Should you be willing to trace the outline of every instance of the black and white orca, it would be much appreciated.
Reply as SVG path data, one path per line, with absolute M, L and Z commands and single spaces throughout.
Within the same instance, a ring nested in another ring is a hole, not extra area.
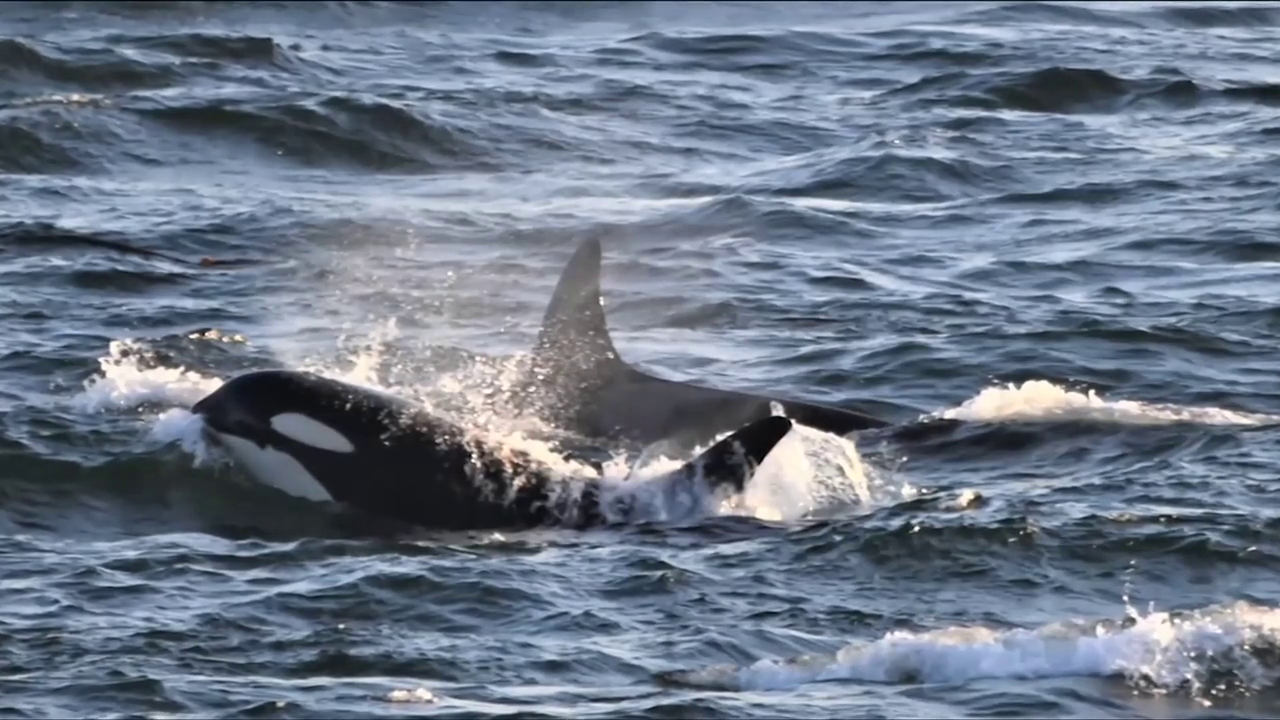
M 561 525 L 581 528 L 628 520 L 627 494 L 618 494 L 614 504 L 599 479 L 566 480 L 526 453 L 493 444 L 405 399 L 311 373 L 264 369 L 232 378 L 191 408 L 203 420 L 205 435 L 256 480 L 302 498 L 341 503 L 372 514 L 432 529 L 467 530 Z M 673 501 L 717 498 L 742 492 L 757 467 L 793 426 L 785 416 L 766 416 L 746 425 L 670 475 L 658 479 L 661 493 Z
M 843 437 L 855 431 L 890 426 L 889 422 L 851 410 L 788 398 L 721 389 L 659 378 L 635 368 L 621 358 L 608 329 L 601 291 L 601 244 L 593 238 L 581 243 L 562 273 L 544 317 L 524 381 L 519 383 L 509 398 L 518 411 L 535 414 L 551 424 L 586 437 L 644 444 L 663 442 L 676 449 L 700 445 L 721 434 L 775 414 L 775 407 L 780 407 L 784 415 L 807 426 Z

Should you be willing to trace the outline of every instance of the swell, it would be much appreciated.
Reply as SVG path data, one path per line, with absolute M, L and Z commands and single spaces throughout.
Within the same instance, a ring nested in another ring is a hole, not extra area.
M 81 351 L 85 343 L 107 343 L 111 338 L 103 330 L 112 326 L 173 327 L 194 319 L 205 322 L 231 319 L 240 315 L 222 308 L 200 313 L 201 300 L 192 297 L 202 295 L 230 273 L 252 271 L 266 264 L 262 258 L 237 254 L 250 227 L 238 233 L 216 225 L 160 229 L 137 235 L 109 231 L 85 232 L 43 222 L 18 222 L 0 226 L 0 292 L 11 299 L 0 315 L 14 331 L 37 324 L 50 313 L 69 314 L 57 329 L 43 331 L 43 341 L 32 342 L 24 337 L 0 361 L 8 369 L 49 361 L 43 372 L 61 380 L 61 355 Z M 82 315 L 90 307 L 102 311 L 97 314 Z M 52 347 L 59 343 L 70 344 L 58 351 Z
M 38 130 L 34 130 L 0 119 L 0 149 L 0 172 L 20 174 L 63 173 L 83 169 L 87 163 L 64 146 L 45 138 Z
M 26 222 L 21 221 L 0 226 L 0 252 L 26 252 L 47 257 L 57 250 L 80 251 L 88 249 L 108 250 L 126 256 L 161 259 L 181 265 L 200 264 L 189 259 L 149 248 L 123 234 L 106 231 L 91 233 L 64 228 L 50 222 Z
M 939 202 L 1000 192 L 1025 182 L 1025 178 L 1015 165 L 958 157 L 942 158 L 921 154 L 909 154 L 899 150 L 876 150 L 857 152 L 842 149 L 821 151 L 787 158 L 747 179 L 740 187 L 742 191 L 788 197 L 827 198 L 837 199 L 855 197 L 862 201 L 875 200 L 915 203 Z
M 87 92 L 99 92 L 164 88 L 176 82 L 180 76 L 171 70 L 131 58 L 115 48 L 83 46 L 69 47 L 31 40 L 0 37 L 0 76 L 5 78 L 0 87 L 12 93 L 43 85 L 50 85 Z
M 285 90 L 329 71 L 322 65 L 303 62 L 297 54 L 266 36 L 182 32 L 163 35 L 114 35 L 73 47 L 13 39 L 0 40 L 0 74 L 10 79 L 7 98 L 0 94 L 0 141 L 0 171 L 27 173 L 58 173 L 105 169 L 134 163 L 159 164 L 166 155 L 190 153 L 192 139 L 225 140 L 261 147 L 260 159 L 281 159 L 306 166 L 349 167 L 388 172 L 425 172 L 465 168 L 472 170 L 494 169 L 493 138 L 395 100 L 348 92 L 299 94 Z M 233 89 L 229 96 L 210 100 L 207 93 L 190 93 L 205 80 Z M 157 93 L 168 88 L 181 88 L 181 92 Z
M 788 533 L 792 543 L 791 562 L 798 568 L 826 575 L 826 567 L 856 563 L 901 578 L 927 569 L 978 582 L 1002 583 L 1016 577 L 1033 586 L 1050 586 L 1075 573 L 1087 573 L 1096 580 L 1119 581 L 1125 571 L 1138 573 L 1138 577 L 1187 576 L 1216 567 L 1233 572 L 1274 572 L 1280 565 L 1280 544 L 1274 539 L 1275 521 L 1257 522 L 1241 512 L 1155 512 L 1144 510 L 1139 497 L 1131 508 L 1102 513 L 1087 513 L 1066 520 L 1054 517 L 1051 503 L 1045 503 L 1032 515 L 1007 515 L 1021 503 L 997 497 L 960 507 L 953 492 L 941 498 L 905 503 L 853 519 L 819 521 Z M 950 508 L 925 512 L 921 507 L 951 504 Z
M 108 33 L 75 43 L 15 38 L 0 39 L 0 69 L 6 70 L 10 90 L 28 92 L 34 88 L 73 90 L 86 93 L 111 93 L 151 91 L 177 86 L 200 77 L 236 76 L 244 82 L 243 71 L 266 72 L 268 77 L 308 75 L 327 72 L 326 66 L 309 58 L 295 42 L 289 48 L 270 36 L 224 32 L 178 31 L 164 34 Z
M 1280 85 L 1272 83 L 1215 83 L 1205 80 L 1196 81 L 1175 67 L 1156 71 L 1144 76 L 1126 78 L 1100 68 L 1054 66 L 1033 70 L 950 71 L 932 74 L 883 92 L 880 99 L 919 108 L 944 107 L 992 112 L 1007 110 L 1046 114 L 1115 113 L 1145 108 L 1187 110 L 1217 103 L 1252 104 L 1268 107 L 1280 102 Z
M 783 30 L 769 33 L 757 32 L 689 34 L 666 31 L 654 31 L 624 39 L 616 49 L 641 48 L 651 63 L 664 70 L 673 71 L 705 70 L 772 79 L 812 76 L 838 68 L 856 59 L 868 43 L 852 35 L 803 30 Z
M 990 23 L 1075 25 L 1081 27 L 1155 28 L 1160 29 L 1268 28 L 1280 25 L 1280 11 L 1263 3 L 1236 3 L 1217 5 L 1202 3 L 1187 3 L 1157 4 L 1153 7 L 1137 3 L 1130 7 L 1120 4 L 1109 7 L 1091 7 L 1050 2 L 1008 2 L 993 8 L 974 11 L 963 15 L 967 19 Z
M 997 6 L 961 13 L 963 20 L 977 24 L 1000 24 L 1042 26 L 1074 26 L 1078 28 L 1116 28 L 1123 29 L 1144 28 L 1162 30 L 1172 29 L 1269 28 L 1280 24 L 1280 12 L 1264 3 L 1234 3 L 1221 5 L 1202 3 L 1138 4 L 1127 7 L 1123 3 L 1108 7 L 1093 7 L 1051 2 L 1006 2 Z
M 196 58 L 219 61 L 245 67 L 267 67 L 288 70 L 299 69 L 300 58 L 293 50 L 301 49 L 299 45 L 294 45 L 292 51 L 270 36 L 228 33 L 224 34 L 206 32 L 176 32 L 164 34 L 132 35 L 128 34 L 111 34 L 104 37 L 102 41 L 113 45 L 121 45 L 168 55 L 179 58 Z
M 249 143 L 301 165 L 326 167 L 352 166 L 370 170 L 398 172 L 428 172 L 462 168 L 475 171 L 495 168 L 482 144 L 475 143 L 467 130 L 441 122 L 407 106 L 364 96 L 328 96 L 288 103 L 264 103 L 244 101 L 220 101 L 180 105 L 139 106 L 131 109 L 142 119 L 186 136 L 199 136 Z
M 1264 4 L 1242 5 L 1236 7 L 1178 3 L 1168 7 L 1150 10 L 1143 14 L 1155 20 L 1177 26 L 1198 29 L 1221 28 L 1268 28 L 1280 26 L 1280 12 L 1275 7 Z
M 370 691 L 385 697 L 388 684 L 485 693 L 475 679 L 497 671 L 545 682 L 626 682 L 645 673 L 629 652 L 595 640 L 631 633 L 607 611 L 584 606 L 576 592 L 563 593 L 573 574 L 553 565 L 531 573 L 546 545 L 458 538 L 439 543 L 374 542 L 304 539 L 293 542 L 230 541 L 187 534 L 172 534 L 147 539 L 66 547 L 63 542 L 26 539 L 0 542 L 7 557 L 24 560 L 20 572 L 0 594 L 11 611 L 0 622 L 0 636 L 7 649 L 3 661 L 12 675 L 7 700 L 59 688 L 79 707 L 134 708 L 176 703 L 207 712 L 241 707 L 250 698 L 272 697 L 279 684 L 312 683 L 318 675 L 331 680 L 295 700 L 331 708 L 370 701 Z M 397 649 L 405 626 L 430 639 L 429 651 L 406 653 Z M 569 660 L 536 650 L 554 639 L 581 641 Z M 99 664 L 120 657 L 146 657 L 149 662 L 105 673 Z M 115 618 L 107 635 L 94 630 L 107 617 Z M 67 659 L 55 667 L 46 666 L 51 652 Z

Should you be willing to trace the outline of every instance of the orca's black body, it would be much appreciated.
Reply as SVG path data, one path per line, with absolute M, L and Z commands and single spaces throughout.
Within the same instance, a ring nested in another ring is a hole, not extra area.
M 585 527 L 604 524 L 628 508 L 605 508 L 599 479 L 564 480 L 529 455 L 492 444 L 406 400 L 310 373 L 279 370 L 250 372 L 233 378 L 193 406 L 192 411 L 203 418 L 207 435 L 259 481 L 298 496 L 347 504 L 369 513 L 435 529 L 488 529 L 556 525 Z M 740 492 L 760 462 L 793 425 L 786 417 L 762 417 L 715 445 L 676 472 L 656 481 L 667 483 L 666 492 Z
M 511 400 L 523 411 L 536 413 L 549 423 L 587 437 L 631 441 L 645 445 L 663 441 L 682 448 L 702 444 L 719 435 L 774 414 L 774 405 L 780 406 L 786 416 L 802 424 L 841 436 L 860 430 L 887 427 L 890 423 L 871 416 L 837 407 L 787 398 L 734 391 L 657 378 L 622 361 L 608 330 L 601 292 L 601 246 L 597 239 L 582 242 L 563 271 L 544 317 L 526 380 L 519 385 Z

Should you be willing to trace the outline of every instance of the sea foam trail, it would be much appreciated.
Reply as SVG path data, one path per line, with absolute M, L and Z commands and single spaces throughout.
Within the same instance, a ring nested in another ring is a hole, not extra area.
M 1178 614 L 1154 611 L 1142 616 L 1128 608 L 1126 621 L 1066 621 L 1032 629 L 999 630 L 960 626 L 920 632 L 893 631 L 876 640 L 851 643 L 832 656 L 808 656 L 784 660 L 762 660 L 748 666 L 723 666 L 664 674 L 668 682 L 690 686 L 736 691 L 783 691 L 813 682 L 846 681 L 885 683 L 960 683 L 981 679 L 1027 679 L 1069 677 L 1120 677 L 1155 694 L 1182 693 L 1201 698 L 1216 694 L 1222 685 L 1258 690 L 1280 680 L 1280 669 L 1274 661 L 1280 645 L 1280 609 L 1241 602 Z
M 991 422 L 996 421 L 1091 420 L 1106 422 L 1149 425 L 1181 423 L 1258 426 L 1280 422 L 1280 416 L 1242 412 L 1212 407 L 1191 407 L 1168 404 L 1153 404 L 1136 401 L 1104 399 L 1092 390 L 1085 392 L 1074 391 L 1045 380 L 1030 380 L 1019 385 L 1011 384 L 989 387 L 957 407 L 937 412 L 933 416 L 950 419 Z

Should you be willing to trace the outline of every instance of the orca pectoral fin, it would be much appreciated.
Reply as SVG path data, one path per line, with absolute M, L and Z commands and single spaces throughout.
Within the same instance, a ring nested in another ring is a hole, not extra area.
M 707 485 L 714 490 L 727 486 L 733 492 L 741 492 L 756 470 L 781 439 L 789 433 L 793 426 L 792 420 L 782 416 L 770 416 L 750 423 L 714 445 L 682 468 L 683 473 L 691 478 L 700 472 Z

